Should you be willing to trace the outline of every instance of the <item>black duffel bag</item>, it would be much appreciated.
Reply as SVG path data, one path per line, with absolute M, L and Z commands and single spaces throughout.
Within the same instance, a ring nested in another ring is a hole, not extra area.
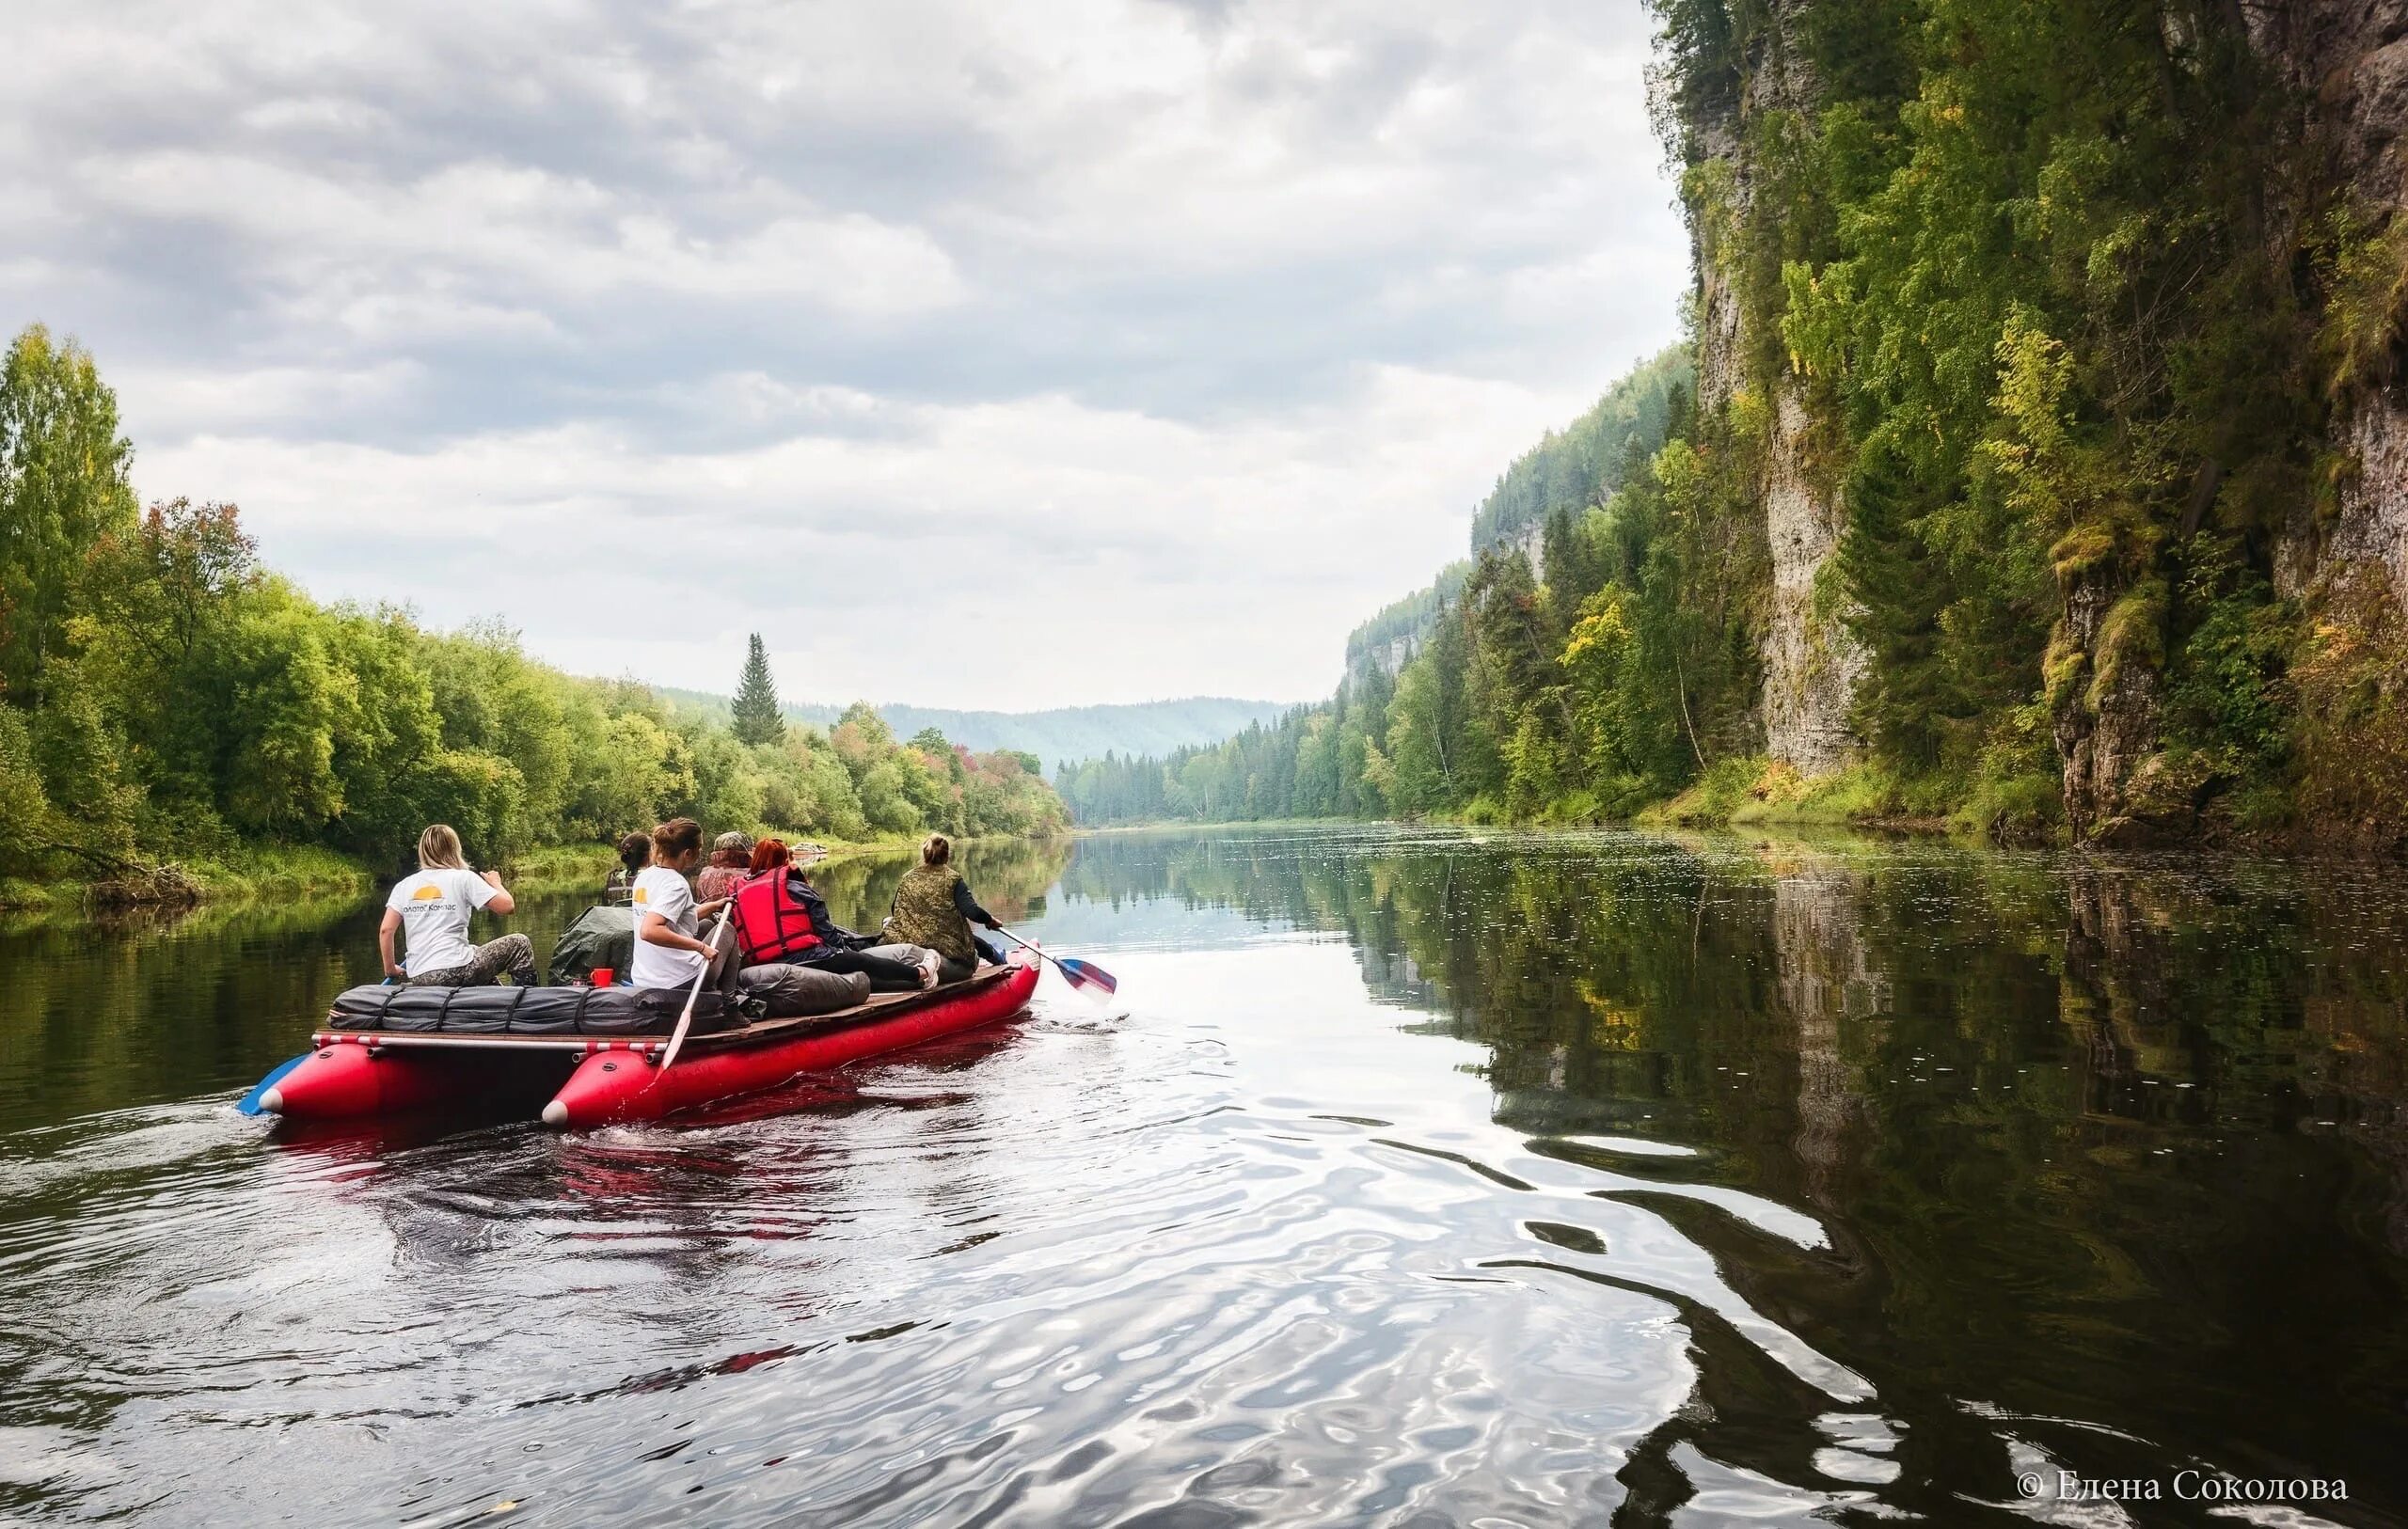
M 363 985 L 345 990 L 336 1000 L 326 1021 L 330 1029 L 401 1032 L 515 1035 L 625 1036 L 670 1033 L 686 1003 L 687 988 L 568 987 Z M 709 1033 L 742 1022 L 716 991 L 698 995 L 690 1033 Z

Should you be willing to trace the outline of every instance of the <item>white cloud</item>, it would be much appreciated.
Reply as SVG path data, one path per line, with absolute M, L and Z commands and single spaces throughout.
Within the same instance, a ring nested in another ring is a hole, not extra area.
M 109 379 L 121 395 L 141 399 L 148 418 L 167 420 L 173 433 L 273 430 L 299 416 L 315 412 L 392 407 L 426 381 L 426 369 L 412 360 L 395 358 L 355 367 L 288 365 L 201 371 L 180 368 L 111 369 Z
M 1578 402 L 1501 385 L 1384 368 L 1344 402 L 1217 429 L 1087 408 L 1059 396 L 950 408 L 892 405 L 907 433 L 797 435 L 762 449 L 704 456 L 647 452 L 594 426 L 475 438 L 418 454 L 364 446 L 206 436 L 150 456 L 142 479 L 219 483 L 295 575 L 321 596 L 410 601 L 443 624 L 501 613 L 542 653 L 576 652 L 593 670 L 710 685 L 750 630 L 764 631 L 795 695 L 970 704 L 991 695 L 973 655 L 1017 655 L 1014 697 L 1040 706 L 1212 690 L 1303 700 L 1328 688 L 1352 623 L 1459 552 L 1465 509 L 1528 437 L 1529 419 L 1562 417 Z M 688 635 L 666 645 L 634 608 L 658 601 L 680 612 Z
M 1686 250 L 1643 110 L 1644 14 L 1566 4 L 1500 11 L 1418 0 L 1259 0 L 1202 13 L 1154 0 L 1071 0 L 1047 8 L 912 0 L 879 7 L 572 3 L 376 9 L 206 1 L 59 11 L 0 0 L 21 54 L 0 113 L 0 189 L 14 209 L 0 313 L 81 334 L 121 392 L 144 493 L 239 500 L 270 558 L 325 598 L 411 600 L 437 623 L 504 613 L 543 654 L 574 669 L 724 686 L 749 629 L 766 633 L 794 695 L 1036 705 L 1211 691 L 1301 700 L 1327 691 L 1350 625 L 1459 554 L 1471 507 L 1509 460 L 1673 334 Z M 663 643 L 629 619 L 645 600 L 681 611 L 684 635 Z

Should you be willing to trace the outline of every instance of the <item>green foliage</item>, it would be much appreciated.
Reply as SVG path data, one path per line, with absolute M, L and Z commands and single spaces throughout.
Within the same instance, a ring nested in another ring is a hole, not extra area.
M 750 634 L 747 656 L 731 706 L 733 731 L 737 740 L 748 746 L 774 744 L 782 740 L 786 730 L 761 636 Z
M 2338 401 L 2356 393 L 2398 386 L 2408 379 L 2408 215 L 2394 213 L 2386 226 L 2360 209 L 2345 207 L 2328 216 L 2325 259 L 2328 297 L 2318 343 L 2328 396 Z
M 1747 745 L 1751 725 L 1753 642 L 1744 571 L 1762 566 L 1761 534 L 1750 539 L 1732 450 L 1664 436 L 1691 423 L 1685 356 L 1670 355 L 1647 363 L 1578 424 L 1521 459 L 1491 501 L 1489 528 L 1541 527 L 1546 581 L 1519 546 L 1485 546 L 1465 571 L 1385 611 L 1350 641 L 1350 674 L 1332 700 L 1211 747 L 1133 758 L 1116 754 L 1062 768 L 1056 784 L 1081 822 L 1381 815 L 1572 821 L 1624 814 L 1678 789 L 1705 758 Z M 1369 654 L 1405 637 L 1417 645 L 1393 679 Z M 1726 589 L 1713 575 L 1736 566 L 1744 579 Z
M 1913 499 L 1913 486 L 1892 441 L 1876 439 L 1860 456 L 1846 491 L 1850 514 L 1834 563 L 1848 594 L 1847 623 L 1873 660 L 1854 698 L 1857 725 L 1881 761 L 1909 771 L 1937 767 L 1948 723 L 1970 710 L 1949 671 L 1942 622 L 1950 602 L 1944 560 L 1917 534 L 1920 506 Z
M 86 849 L 119 855 L 130 848 L 134 814 L 140 799 L 138 790 L 124 780 L 122 735 L 103 710 L 102 696 L 80 665 L 54 652 L 45 676 L 46 704 L 30 714 L 28 729 L 33 759 L 55 815 L 50 835 Z
M 2054 750 L 2051 705 L 2043 700 L 2008 709 L 1987 733 L 1975 761 L 1970 791 L 1945 793 L 1958 803 L 1950 814 L 1955 826 L 2004 843 L 2036 845 L 2054 842 L 2064 823 L 2063 780 Z
M 17 340 L 0 384 L 0 529 L 13 559 L 0 581 L 10 622 L 0 636 L 0 875 L 121 874 L 141 854 L 222 867 L 268 848 L 323 847 L 394 865 L 431 820 L 453 824 L 479 862 L 499 861 L 532 844 L 607 841 L 681 812 L 713 826 L 851 839 L 942 827 L 959 834 L 1049 831 L 1065 812 L 1025 755 L 965 756 L 929 731 L 904 747 L 867 705 L 854 706 L 832 739 L 782 723 L 756 637 L 742 707 L 754 741 L 709 716 L 678 714 L 641 685 L 575 679 L 532 660 L 499 624 L 430 634 L 399 610 L 322 607 L 261 568 L 233 506 L 176 500 L 133 513 L 113 400 L 85 354 L 32 329 Z
M 1413 639 L 1375 727 L 1349 718 L 1349 695 L 1249 739 L 1165 760 L 1117 758 L 1065 772 L 1065 791 L 1083 818 L 1346 813 L 1372 796 L 1404 813 L 1541 819 L 1622 812 L 1683 792 L 1703 815 L 1801 812 L 1958 819 L 2008 838 L 2053 837 L 2065 817 L 2059 738 L 2086 736 L 2113 710 L 2125 737 L 2155 722 L 2166 744 L 2137 787 L 2187 804 L 2263 799 L 2296 773 L 2336 811 L 2384 811 L 2301 743 L 2366 734 L 2378 760 L 2400 710 L 2384 648 L 2399 622 L 2361 619 L 2285 671 L 2300 618 L 2269 593 L 2273 544 L 2329 454 L 2328 410 L 2401 376 L 2408 235 L 2362 211 L 2279 231 L 2269 204 L 2330 205 L 2234 8 L 2199 0 L 1815 0 L 1775 11 L 1760 0 L 1652 0 L 1660 31 L 1656 102 L 1694 233 L 1718 396 L 1693 406 L 1686 355 L 1659 357 L 1512 465 L 1475 518 L 1470 570 L 1373 618 L 1349 645 L 1349 685 L 1386 675 L 1370 655 Z M 1772 600 L 1766 497 L 1800 491 L 1846 508 L 1838 552 L 1813 602 L 1865 652 L 1855 714 L 1869 757 L 1834 786 L 1786 779 L 1760 763 L 1758 657 Z
M 2001 844 L 2037 846 L 2054 842 L 2064 817 L 2062 779 L 2053 767 L 1980 780 L 1952 819 L 1957 825 Z
M 784 744 L 755 749 L 752 757 L 762 781 L 761 816 L 765 824 L 793 826 L 846 841 L 868 838 L 870 829 L 848 771 L 826 744 L 791 731 Z M 989 831 L 1016 831 L 997 821 Z
M 1509 466 L 1475 514 L 1470 541 L 1475 555 L 1518 541 L 1529 528 L 1543 525 L 1552 512 L 1603 505 L 1620 484 L 1635 442 L 1642 452 L 1651 451 L 1666 437 L 1671 418 L 1695 386 L 1688 348 L 1676 345 L 1643 362 L 1611 386 L 1596 404 L 1562 430 L 1550 433 Z M 1442 600 L 1452 600 L 1443 576 L 1433 591 Z M 1393 618 L 1394 607 L 1373 619 L 1376 624 Z
M 2365 570 L 2347 578 L 2335 590 L 2294 650 L 2288 679 L 2298 710 L 2292 736 L 2298 812 L 2323 836 L 2342 839 L 2358 847 L 2396 853 L 2408 847 L 2408 623 L 2380 570 Z
M 2110 0 L 1812 0 L 1772 20 L 1764 8 L 1659 0 L 1661 126 L 1677 159 L 1710 298 L 1735 306 L 1735 391 L 1718 421 L 1741 457 L 1775 445 L 1773 399 L 1805 406 L 1782 445 L 1848 513 L 1825 610 L 1845 622 L 1869 657 L 1855 714 L 1874 764 L 1903 780 L 1958 781 L 1972 815 L 2024 838 L 2054 830 L 2052 722 L 2084 737 L 2105 711 L 2163 702 L 2167 757 L 2148 765 L 2154 789 L 2189 796 L 2267 788 L 2285 767 L 2287 721 L 2278 663 L 2289 620 L 2266 595 L 2274 543 L 2321 469 L 2333 482 L 2327 408 L 2400 376 L 2408 316 L 2408 235 L 2363 209 L 2278 223 L 2268 208 L 2331 204 L 2291 100 L 2267 76 L 2235 8 L 2196 0 L 2146 7 Z M 2211 544 L 2233 562 L 2211 592 L 2189 584 L 2194 546 Z
M 29 731 L 22 714 L 14 707 L 0 704 L 0 876 L 18 875 L 36 869 L 40 863 L 42 843 L 47 840 L 51 808 Z
M 38 323 L 19 335 L 0 360 L 0 693 L 21 705 L 40 705 L 44 696 L 46 664 L 64 648 L 66 624 L 77 610 L 85 560 L 102 538 L 123 531 L 135 519 L 135 498 L 127 479 L 132 446 L 119 433 L 115 395 L 101 383 L 92 356 L 71 339 L 61 344 Z
M 1770 763 L 1761 756 L 1733 756 L 1719 760 L 1704 769 L 1686 790 L 1646 816 L 1651 820 L 1686 825 L 1726 825 L 1748 800 Z
M 1400 640 L 1417 647 L 1434 626 L 1441 612 L 1456 601 L 1472 570 L 1468 560 L 1459 560 L 1442 568 L 1432 585 L 1387 606 L 1350 633 L 1346 647 L 1347 672 L 1359 672 L 1371 663 L 1375 655 Z
M 1660 132 L 1679 145 L 1694 137 L 1702 126 L 1736 116 L 1742 84 L 1741 67 L 1750 42 L 1766 19 L 1766 0 L 1649 0 L 1649 8 L 1658 21 L 1658 61 L 1654 103 Z

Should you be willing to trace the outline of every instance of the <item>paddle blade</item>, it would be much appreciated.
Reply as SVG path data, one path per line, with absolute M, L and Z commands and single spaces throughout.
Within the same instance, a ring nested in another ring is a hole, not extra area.
M 1077 958 L 1058 958 L 1056 964 L 1073 986 L 1097 996 L 1109 995 L 1117 992 L 1117 981 L 1107 970 Z
M 239 1112 L 247 1116 L 255 1116 L 261 1112 L 261 1101 L 265 1094 L 313 1053 L 306 1052 L 283 1063 L 267 1074 L 236 1106 Z

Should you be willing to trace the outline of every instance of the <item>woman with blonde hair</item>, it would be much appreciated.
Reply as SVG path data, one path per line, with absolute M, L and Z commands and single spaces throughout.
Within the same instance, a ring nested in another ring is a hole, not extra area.
M 436 824 L 423 830 L 418 847 L 420 870 L 394 886 L 380 925 L 379 943 L 386 972 L 413 985 L 468 986 L 493 985 L 505 971 L 518 986 L 537 985 L 531 942 L 524 934 L 508 934 L 475 947 L 467 939 L 471 914 L 481 909 L 503 916 L 515 911 L 515 904 L 495 872 L 475 873 L 468 868 L 458 833 L 449 825 Z M 405 965 L 395 960 L 395 934 L 405 933 Z
M 999 922 L 978 905 L 959 873 L 950 864 L 951 843 L 943 834 L 931 833 L 922 844 L 921 864 L 907 872 L 898 885 L 881 934 L 887 940 L 934 951 L 940 958 L 939 980 L 957 983 L 974 974 L 981 956 L 1001 965 L 1000 956 L 972 932 L 973 924 L 1000 929 Z

